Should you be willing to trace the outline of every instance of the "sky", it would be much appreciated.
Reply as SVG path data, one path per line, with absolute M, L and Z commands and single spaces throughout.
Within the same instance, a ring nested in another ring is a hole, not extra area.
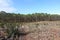
M 4 11 L 8 12 L 17 13 L 25 14 L 32 13 L 46 13 L 55 14 L 59 14 L 60 12 L 60 0 L 0 0 L 0 11 Z

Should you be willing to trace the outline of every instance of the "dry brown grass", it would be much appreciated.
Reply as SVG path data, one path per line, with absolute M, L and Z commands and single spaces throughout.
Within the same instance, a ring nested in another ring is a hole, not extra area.
M 26 23 L 22 23 L 22 26 L 20 23 L 20 28 L 18 28 L 20 32 L 25 33 L 29 33 L 25 35 L 20 35 L 19 40 L 60 40 L 60 21 L 41 21 L 39 22 L 34 22 Z M 2 33 L 0 33 L 1 34 L 3 35 L 3 31 Z
M 60 21 L 39 21 L 41 22 L 38 22 L 26 23 L 22 25 L 26 27 L 27 26 L 30 28 L 27 30 L 31 31 L 35 30 L 35 31 L 30 33 L 26 35 L 24 36 L 26 37 L 22 37 L 26 39 L 24 40 L 60 40 Z

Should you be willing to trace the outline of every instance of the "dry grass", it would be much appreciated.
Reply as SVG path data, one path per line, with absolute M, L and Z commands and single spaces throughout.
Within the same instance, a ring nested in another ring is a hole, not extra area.
M 60 40 L 60 21 L 39 21 L 41 22 L 38 22 L 26 23 L 22 25 L 26 27 L 27 26 L 30 28 L 27 30 L 31 31 L 35 30 L 35 31 L 30 33 L 26 35 L 24 36 L 26 37 L 22 37 L 26 39 L 24 40 Z
M 60 21 L 41 21 L 39 22 L 34 22 L 26 23 L 22 23 L 22 25 L 18 23 L 20 26 L 20 28 L 18 28 L 20 32 L 25 33 L 29 33 L 25 35 L 20 35 L 19 40 L 60 40 Z M 1 32 L 0 35 L 1 33 L 3 37 L 4 36 Z M 3 30 L 3 29 L 2 28 L 2 30 Z

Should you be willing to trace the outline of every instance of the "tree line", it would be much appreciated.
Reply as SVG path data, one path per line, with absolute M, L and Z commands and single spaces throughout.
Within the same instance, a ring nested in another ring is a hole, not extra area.
M 38 13 L 26 14 L 22 14 L 18 13 L 20 14 L 14 13 L 6 13 L 5 11 L 1 11 L 0 14 L 0 22 L 32 22 L 45 21 L 59 21 L 60 19 L 60 15 L 54 14 L 42 13 Z

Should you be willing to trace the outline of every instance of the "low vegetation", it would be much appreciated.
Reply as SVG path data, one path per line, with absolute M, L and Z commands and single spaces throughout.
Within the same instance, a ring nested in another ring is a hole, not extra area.
M 7 13 L 3 11 L 1 11 L 0 14 L 0 22 L 4 23 L 8 22 L 6 23 L 11 22 L 9 23 L 14 23 L 27 22 L 33 22 L 46 21 L 59 21 L 60 19 L 60 15 L 55 14 L 53 15 L 54 14 L 42 13 L 36 13 L 30 14 L 26 14 L 14 13 Z
M 60 32 L 59 32 L 59 29 L 60 29 L 60 15 L 55 14 L 53 15 L 53 14 L 48 14 L 48 13 L 33 13 L 33 14 L 21 14 L 19 13 L 18 15 L 17 13 L 7 13 L 3 11 L 0 12 L 0 40 L 40 40 L 41 39 L 41 40 L 54 40 L 55 39 L 55 40 L 60 40 L 60 39 L 59 39 L 60 37 L 59 37 L 59 34 Z M 55 39 L 55 36 L 57 36 L 56 38 L 58 39 Z M 50 36 L 52 36 L 51 38 Z M 57 35 L 54 35 L 57 34 Z M 43 39 L 46 38 L 46 39 Z M 32 22 L 30 23 L 30 22 Z M 45 34 L 45 36 L 44 35 Z M 46 35 L 48 35 L 46 36 Z M 45 37 L 43 38 L 43 37 Z M 56 31 L 56 32 L 55 32 Z M 43 33 L 43 34 L 42 33 Z M 53 34 L 53 35 L 52 34 Z M 37 37 L 38 36 L 38 37 Z M 37 38 L 36 38 L 37 37 Z M 52 38 L 52 39 L 51 39 Z

